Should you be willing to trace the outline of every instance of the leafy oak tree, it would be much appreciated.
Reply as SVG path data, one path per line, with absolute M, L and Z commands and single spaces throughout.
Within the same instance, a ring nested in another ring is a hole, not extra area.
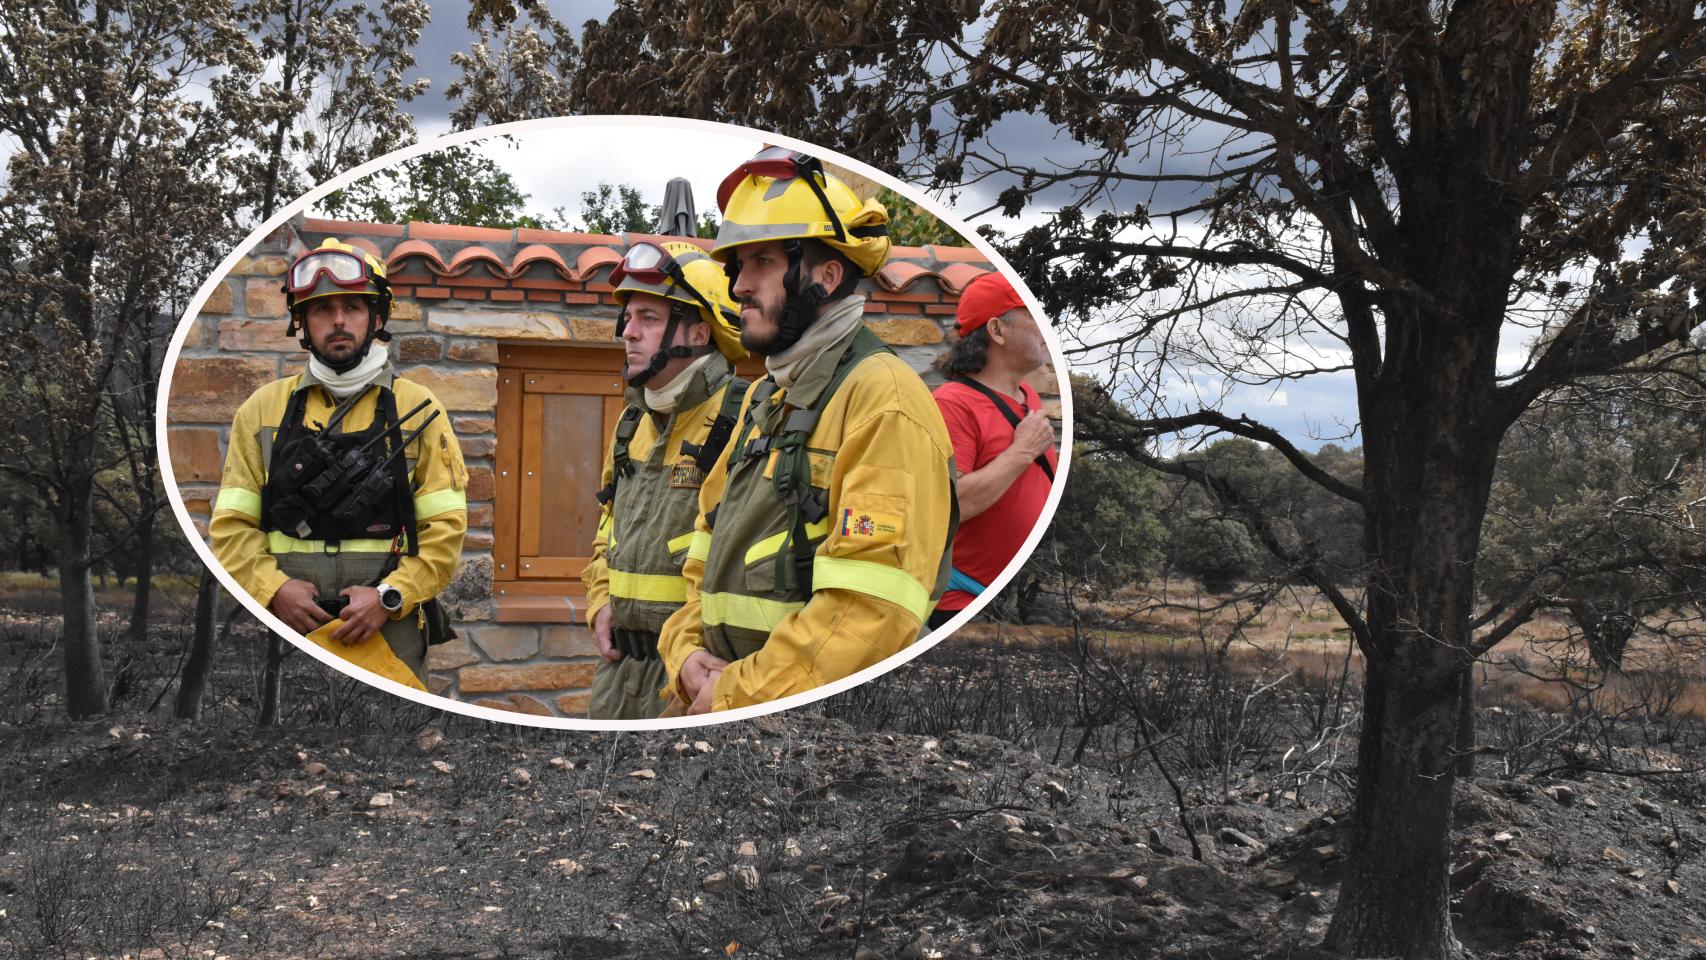
M 1520 598 L 1562 617 L 1570 630 L 1555 663 L 1561 674 L 1579 676 L 1590 670 L 1619 671 L 1626 647 L 1637 637 L 1665 647 L 1697 642 L 1706 618 L 1706 419 L 1706 363 L 1693 356 L 1636 377 L 1588 381 L 1555 391 L 1524 414 L 1503 444 L 1489 508 L 1481 567 L 1483 592 L 1497 604 Z
M 655 112 L 666 90 L 672 112 L 774 128 L 903 172 L 993 212 L 1034 218 L 1005 239 L 1008 254 L 1088 357 L 1117 370 L 1121 405 L 1097 406 L 1079 420 L 1094 442 L 1210 489 L 1233 511 L 1240 499 L 1210 468 L 1158 457 L 1158 437 L 1228 434 L 1270 444 L 1309 480 L 1362 513 L 1367 577 L 1348 590 L 1317 563 L 1318 545 L 1250 508 L 1240 518 L 1268 552 L 1319 588 L 1349 625 L 1367 663 L 1355 798 L 1340 896 L 1324 945 L 1343 956 L 1458 957 L 1447 908 L 1455 738 L 1474 660 L 1520 628 L 1545 602 L 1528 592 L 1482 607 L 1475 572 L 1500 442 L 1535 400 L 1590 378 L 1616 378 L 1694 348 L 1706 252 L 1706 20 L 1697 2 L 1268 2 L 1055 0 L 993 3 L 874 0 L 861 4 L 736 0 L 716 5 L 629 0 L 583 34 L 573 99 L 582 112 Z M 1271 427 L 1242 414 L 1244 389 L 1349 373 L 1364 467 L 1355 481 L 1323 469 Z
M 1063 585 L 1109 591 L 1129 586 L 1146 578 L 1160 563 L 1165 535 L 1158 514 L 1161 500 L 1154 472 L 1118 457 L 1081 448 L 1075 451 L 1058 509 L 1043 538 L 1018 573 L 1006 595 L 1012 597 L 1020 624 L 1033 622 L 1042 595 L 1059 592 Z
M 427 79 L 405 77 L 415 63 L 412 51 L 431 15 L 424 0 L 386 0 L 374 7 L 345 0 L 245 0 L 231 12 L 263 56 L 276 65 L 276 73 L 256 84 L 249 97 L 256 148 L 234 158 L 236 193 L 263 222 L 286 201 L 348 169 L 415 141 L 413 118 L 403 107 L 429 88 Z
M 0 6 L 0 131 L 13 147 L 0 200 L 0 277 L 8 292 L 0 311 L 0 374 L 10 383 L 3 427 L 10 449 L 28 451 L 0 466 L 34 490 L 50 514 L 61 597 L 67 709 L 73 718 L 100 714 L 108 706 L 90 574 L 97 563 L 94 502 L 100 474 L 115 462 L 104 445 L 114 373 L 136 339 L 152 336 L 155 316 L 178 312 L 236 235 L 223 180 L 229 145 L 240 139 L 252 114 L 242 97 L 261 73 L 262 61 L 221 0 L 100 1 Z

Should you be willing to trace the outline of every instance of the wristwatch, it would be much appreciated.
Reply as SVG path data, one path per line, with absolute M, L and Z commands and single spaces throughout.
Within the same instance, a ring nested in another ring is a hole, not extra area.
M 389 612 L 395 613 L 401 610 L 403 605 L 403 598 L 401 592 L 396 588 L 387 583 L 381 582 L 377 587 L 380 602 L 382 607 Z

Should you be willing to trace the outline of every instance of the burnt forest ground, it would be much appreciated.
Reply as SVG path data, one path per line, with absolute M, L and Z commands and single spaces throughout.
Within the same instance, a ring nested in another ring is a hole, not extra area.
M 116 708 L 98 723 L 63 720 L 49 599 L 9 591 L 0 623 L 0 957 L 200 958 L 237 957 L 509 958 L 698 956 L 839 958 L 1022 957 L 1310 958 L 1334 906 L 1357 724 L 1356 670 L 1326 629 L 1312 648 L 1291 628 L 1285 649 L 1222 656 L 1190 625 L 1101 617 L 1098 629 L 974 627 L 879 681 L 802 711 L 718 727 L 639 734 L 585 734 L 488 724 L 396 700 L 294 655 L 287 660 L 282 723 L 255 726 L 263 634 L 239 625 L 224 648 L 200 722 L 172 721 L 170 682 L 188 636 L 182 591 L 158 599 L 165 626 L 132 650 L 117 619 L 102 621 Z M 1456 933 L 1476 958 L 1706 958 L 1706 731 L 1681 697 L 1635 705 L 1489 692 L 1479 713 L 1479 775 L 1459 785 L 1452 859 Z

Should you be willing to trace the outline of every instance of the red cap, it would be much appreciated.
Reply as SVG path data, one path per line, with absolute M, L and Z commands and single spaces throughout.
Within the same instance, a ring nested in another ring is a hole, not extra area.
M 958 302 L 955 325 L 957 334 L 962 338 L 982 327 L 991 319 L 1016 308 L 1023 308 L 1025 304 L 1009 280 L 999 272 L 990 272 L 976 277 L 965 288 Z

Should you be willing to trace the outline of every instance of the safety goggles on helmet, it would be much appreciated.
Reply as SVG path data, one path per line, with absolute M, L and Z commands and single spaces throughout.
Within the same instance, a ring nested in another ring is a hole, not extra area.
M 304 255 L 291 266 L 286 284 L 287 292 L 298 295 L 311 292 L 322 277 L 336 286 L 359 290 L 373 281 L 373 275 L 365 259 L 358 254 L 340 250 L 322 248 Z
M 847 232 L 819 182 L 826 175 L 821 160 L 786 147 L 769 147 L 740 165 L 721 182 L 717 194 L 719 209 L 726 209 L 735 191 L 747 177 L 764 177 L 780 181 L 798 178 L 803 180 L 818 200 L 835 233 L 835 240 L 843 242 L 847 241 Z
M 630 247 L 623 259 L 612 271 L 609 283 L 619 287 L 623 280 L 629 278 L 644 284 L 661 285 L 668 283 L 685 291 L 705 309 L 707 317 L 719 315 L 719 309 L 689 282 L 679 262 L 660 246 L 647 242 L 639 242 Z
M 769 147 L 741 164 L 722 181 L 717 192 L 718 205 L 720 209 L 727 207 L 730 198 L 742 180 L 749 176 L 783 180 L 792 179 L 803 174 L 823 174 L 821 161 L 806 154 L 784 147 Z

